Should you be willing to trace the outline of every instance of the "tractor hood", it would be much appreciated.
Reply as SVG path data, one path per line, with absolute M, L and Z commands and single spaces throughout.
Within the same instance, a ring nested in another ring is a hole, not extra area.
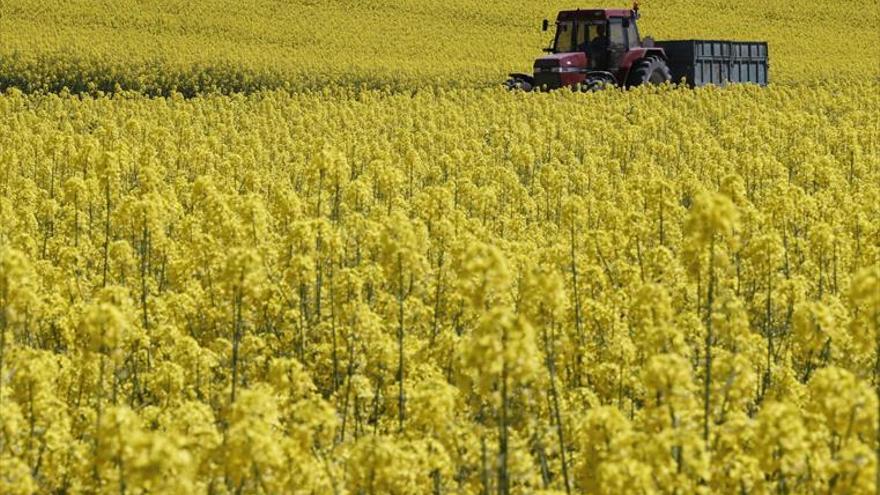
M 567 69 L 565 68 L 578 69 L 586 68 L 587 64 L 587 59 L 584 52 L 569 52 L 567 53 L 560 53 L 550 54 L 536 59 L 534 65 L 534 69 L 538 70 L 556 68 Z

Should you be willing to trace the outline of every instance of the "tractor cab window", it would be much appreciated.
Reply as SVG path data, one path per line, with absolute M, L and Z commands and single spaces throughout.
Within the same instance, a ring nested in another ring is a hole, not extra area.
M 608 22 L 604 19 L 600 20 L 589 20 L 579 21 L 576 36 L 576 49 L 586 53 L 590 67 L 596 69 L 607 69 L 609 64 L 609 54 L 610 42 L 608 28 Z
M 603 37 L 604 33 L 600 34 L 600 31 L 604 31 L 607 23 L 602 19 L 601 21 L 579 21 L 576 37 L 576 47 L 578 51 L 588 52 L 590 43 Z
M 613 18 L 609 20 L 608 47 L 608 55 L 609 59 L 608 68 L 618 67 L 627 49 L 625 31 L 622 18 Z
M 573 42 L 573 35 L 575 24 L 571 21 L 557 22 L 557 28 L 556 37 L 554 43 L 554 52 L 558 53 L 562 53 L 574 51 Z
M 630 20 L 628 28 L 626 28 L 627 40 L 627 47 L 630 48 L 638 47 L 640 44 L 639 36 L 636 25 L 636 21 Z
M 614 18 L 609 21 L 610 33 L 609 31 L 610 44 L 612 48 L 625 46 L 625 38 L 622 18 Z

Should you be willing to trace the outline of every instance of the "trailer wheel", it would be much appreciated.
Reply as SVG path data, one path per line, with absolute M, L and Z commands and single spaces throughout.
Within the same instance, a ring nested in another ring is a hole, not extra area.
M 665 82 L 671 81 L 672 78 L 670 70 L 665 61 L 658 57 L 651 56 L 640 60 L 631 68 L 627 86 L 630 87 L 639 86 L 645 84 L 661 84 Z

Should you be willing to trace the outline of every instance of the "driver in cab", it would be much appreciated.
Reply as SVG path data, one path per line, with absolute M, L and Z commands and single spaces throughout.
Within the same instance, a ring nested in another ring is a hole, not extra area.
M 610 40 L 607 34 L 607 30 L 605 25 L 596 25 L 596 37 L 590 41 L 585 51 L 590 59 L 591 65 L 595 68 L 606 68 L 608 64 L 608 52 L 610 48 Z

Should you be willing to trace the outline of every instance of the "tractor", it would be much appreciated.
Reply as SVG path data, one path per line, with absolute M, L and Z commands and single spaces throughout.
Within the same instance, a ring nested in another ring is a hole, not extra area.
M 672 76 L 664 49 L 656 46 L 650 38 L 642 39 L 638 29 L 639 10 L 637 2 L 632 9 L 595 9 L 562 11 L 557 14 L 555 36 L 551 46 L 543 50 L 546 54 L 535 61 L 533 75 L 513 73 L 504 85 L 509 89 L 532 90 L 570 87 L 588 91 L 600 89 L 608 85 L 631 87 L 646 84 L 661 84 L 671 80 Z M 549 22 L 546 18 L 541 29 L 546 32 L 549 28 Z
M 691 87 L 709 84 L 750 83 L 763 86 L 769 83 L 769 58 L 767 41 L 683 40 L 655 41 L 651 38 L 642 38 L 638 29 L 639 7 L 637 1 L 631 9 L 593 9 L 560 11 L 557 16 L 555 36 L 551 46 L 544 49 L 545 55 L 534 62 L 534 74 L 511 73 L 504 85 L 511 90 L 549 90 L 567 87 L 584 91 L 594 91 L 610 85 L 628 88 L 648 84 L 662 84 L 666 82 L 683 82 Z M 542 29 L 546 32 L 549 28 L 549 21 L 544 19 Z

